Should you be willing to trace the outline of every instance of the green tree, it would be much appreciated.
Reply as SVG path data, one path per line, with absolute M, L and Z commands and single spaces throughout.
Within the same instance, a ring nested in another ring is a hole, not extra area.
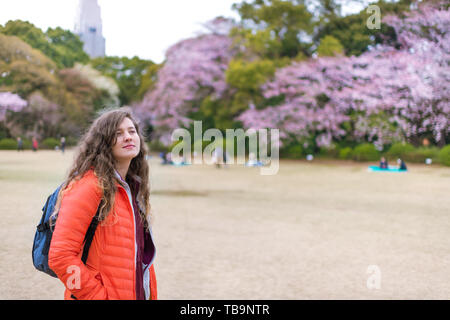
M 13 21 L 9 20 L 4 27 L 0 26 L 0 33 L 11 36 L 17 36 L 34 48 L 39 50 L 44 54 L 55 62 L 58 68 L 71 67 L 77 62 L 85 63 L 89 61 L 89 58 L 83 50 L 83 45 L 79 38 L 74 34 L 67 30 L 64 30 L 59 27 L 55 29 L 49 28 L 46 33 L 29 22 L 18 20 Z
M 332 36 L 328 35 L 321 39 L 319 47 L 317 48 L 317 52 L 320 57 L 327 56 L 332 56 L 341 55 L 344 53 L 344 49 L 341 43 L 335 38 Z
M 234 93 L 230 99 L 229 106 L 229 116 L 235 117 L 248 108 L 250 104 L 257 105 L 261 105 L 264 101 L 260 88 L 268 79 L 274 75 L 277 66 L 273 60 L 266 59 L 250 61 L 246 61 L 241 59 L 233 59 L 230 63 L 226 73 L 226 82 L 233 88 Z
M 275 37 L 269 41 L 273 42 L 275 39 L 278 43 L 278 52 L 276 52 L 276 57 L 287 57 L 294 58 L 301 52 L 307 56 L 311 55 L 309 50 L 311 45 L 310 36 L 313 30 L 313 16 L 308 10 L 304 1 L 298 0 L 285 1 L 279 0 L 255 0 L 251 2 L 244 1 L 241 3 L 233 5 L 233 9 L 238 11 L 241 17 L 244 28 L 261 30 L 266 30 Z
M 230 35 L 233 39 L 233 44 L 236 49 L 238 57 L 243 58 L 252 59 L 253 57 L 273 59 L 279 59 L 279 54 L 281 50 L 281 44 L 276 38 L 274 34 L 267 29 L 259 30 L 254 30 L 241 27 L 236 27 L 231 30 Z
M 338 40 L 344 48 L 344 52 L 346 56 L 359 55 L 368 50 L 369 46 L 384 42 L 395 45 L 395 33 L 393 29 L 385 24 L 381 23 L 380 29 L 369 29 L 367 26 L 367 20 L 372 13 L 367 12 L 367 8 L 365 8 L 358 13 L 345 16 L 341 16 L 337 14 L 330 14 L 317 25 L 318 29 L 314 36 L 314 43 L 319 44 L 327 36 L 331 36 Z M 394 2 L 381 1 L 371 4 L 376 5 L 380 8 L 382 16 L 390 13 L 401 14 L 408 11 L 413 0 L 401 0 Z
M 232 60 L 226 72 L 226 79 L 227 83 L 236 88 L 245 91 L 254 92 L 258 91 L 259 87 L 264 83 L 265 83 L 269 76 L 273 75 L 275 71 L 275 65 L 273 61 L 266 59 L 262 60 L 258 60 L 250 62 L 245 61 L 241 60 Z
M 339 41 L 344 47 L 344 53 L 348 56 L 355 55 L 359 55 L 367 50 L 368 46 L 376 43 L 374 36 L 379 31 L 367 29 L 366 25 L 367 15 L 362 11 L 361 13 L 350 15 L 343 17 L 334 17 L 326 24 L 320 27 L 319 31 L 315 37 L 317 43 L 321 43 L 323 39 L 330 36 Z
M 55 50 L 48 54 L 51 54 L 52 52 L 56 52 L 56 56 L 49 55 L 49 57 L 57 61 L 59 60 L 60 64 L 66 67 L 72 67 L 77 62 L 85 64 L 89 62 L 90 59 L 86 52 L 83 49 L 83 43 L 77 35 L 68 30 L 64 30 L 59 27 L 54 29 L 50 28 L 46 31 L 46 35 L 48 40 L 52 45 Z
M 81 71 L 74 68 L 58 70 L 56 64 L 39 50 L 33 48 L 16 36 L 6 36 L 0 32 L 0 91 L 6 91 L 15 92 L 28 101 L 28 107 L 22 111 L 11 114 L 7 117 L 4 128 L 0 130 L 9 134 L 30 136 L 35 134 L 43 138 L 57 134 L 62 134 L 78 136 L 89 121 L 95 109 L 101 106 L 110 98 L 110 94 L 104 90 L 97 83 L 98 88 L 93 84 L 93 80 L 83 75 Z M 108 78 L 116 86 L 113 80 Z
M 151 90 L 155 85 L 158 79 L 157 75 L 159 70 L 163 65 L 164 64 L 151 64 L 142 72 L 142 76 L 140 80 L 140 84 L 138 90 L 136 94 L 136 100 L 139 100 L 143 98 L 147 91 Z
M 101 57 L 92 59 L 90 63 L 92 67 L 100 71 L 104 75 L 110 77 L 115 80 L 119 87 L 120 91 L 119 98 L 122 105 L 125 105 L 142 99 L 143 95 L 149 88 L 145 88 L 145 86 L 151 86 L 153 82 L 151 80 L 155 75 L 157 71 L 157 68 L 151 67 L 155 65 L 152 61 L 141 59 L 135 56 L 131 59 L 127 57 Z
M 55 74 L 57 68 L 54 62 L 47 57 L 38 50 L 34 49 L 29 45 L 17 37 L 4 35 L 0 33 L 0 69 L 2 72 L 0 76 L 0 90 L 15 92 L 24 98 L 36 90 L 44 90 L 50 86 L 56 85 L 57 81 Z

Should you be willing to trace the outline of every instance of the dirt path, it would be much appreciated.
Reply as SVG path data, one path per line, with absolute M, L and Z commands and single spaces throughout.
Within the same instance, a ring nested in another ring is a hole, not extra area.
M 160 299 L 450 299 L 450 168 L 411 165 L 408 173 L 368 173 L 366 164 L 332 162 L 316 163 L 285 161 L 281 163 L 279 173 L 274 176 L 261 176 L 257 168 L 234 167 L 219 170 L 209 166 L 168 167 L 160 165 L 156 156 L 150 159 L 151 167 L 152 206 L 154 210 L 153 230 L 157 246 L 156 267 Z M 46 197 L 62 180 L 74 156 L 70 151 L 65 154 L 49 151 L 30 152 L 0 151 L 0 211 L 2 215 L 0 238 L 0 299 L 62 299 L 64 287 L 59 281 L 34 270 L 31 260 L 31 248 L 35 227 L 41 214 L 40 210 Z M 380 288 L 368 289 L 367 280 Z

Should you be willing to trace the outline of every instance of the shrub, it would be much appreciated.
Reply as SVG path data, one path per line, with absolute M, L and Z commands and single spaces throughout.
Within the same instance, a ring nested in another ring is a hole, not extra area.
M 297 159 L 302 157 L 303 153 L 303 149 L 301 145 L 293 145 L 288 148 L 288 155 L 290 158 L 294 158 Z
M 446 166 L 450 166 L 450 145 L 448 145 L 446 146 L 440 150 L 439 155 L 439 159 L 440 163 Z
M 23 139 L 23 146 L 24 150 L 31 150 L 32 148 L 32 141 L 28 139 Z
M 291 159 L 298 159 L 302 158 L 303 154 L 303 149 L 301 145 L 299 144 L 292 144 L 281 149 L 280 152 L 280 156 Z
M 439 155 L 439 149 L 436 147 L 423 147 L 415 149 L 413 151 L 405 154 L 404 156 L 404 160 L 407 161 L 420 163 L 424 163 L 427 158 L 431 158 L 434 161 L 438 161 Z
M 55 147 L 60 145 L 60 141 L 54 138 L 46 138 L 42 143 L 42 148 L 45 149 L 55 149 Z
M 319 156 L 329 158 L 337 158 L 339 157 L 339 153 L 340 151 L 337 145 L 333 144 L 331 146 L 325 147 L 320 148 L 319 155 Z
M 352 157 L 352 148 L 350 147 L 345 147 L 339 151 L 339 158 L 344 160 L 351 159 Z
M 154 140 L 154 141 L 147 142 L 147 147 L 148 145 L 149 152 L 163 152 L 161 151 L 167 152 L 169 151 L 169 147 L 164 145 L 160 142 L 158 140 Z
M 17 141 L 13 139 L 9 138 L 5 138 L 0 140 L 0 149 L 5 150 L 13 150 L 17 149 Z
M 352 153 L 353 159 L 357 161 L 374 161 L 379 159 L 380 155 L 373 144 L 365 143 L 367 144 L 363 144 L 356 146 Z
M 390 148 L 387 153 L 387 156 L 391 158 L 401 158 L 406 160 L 407 156 L 407 154 L 412 153 L 415 151 L 415 147 L 408 143 L 394 143 Z
M 72 147 L 77 145 L 78 141 L 78 139 L 74 137 L 70 136 L 69 136 L 67 137 L 66 138 L 66 147 Z

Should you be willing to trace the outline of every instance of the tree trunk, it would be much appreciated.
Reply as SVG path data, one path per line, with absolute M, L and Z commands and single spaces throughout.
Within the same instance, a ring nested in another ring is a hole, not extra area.
M 446 143 L 446 134 L 445 130 L 446 129 L 442 130 L 441 134 L 441 138 L 437 143 L 438 147 L 441 148 L 445 147 Z

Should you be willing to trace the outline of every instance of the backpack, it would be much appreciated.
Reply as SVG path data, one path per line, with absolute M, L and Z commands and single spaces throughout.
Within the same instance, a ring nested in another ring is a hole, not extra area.
M 52 216 L 61 186 L 59 186 L 47 199 L 46 203 L 42 209 L 43 213 L 35 234 L 33 245 L 32 254 L 33 264 L 37 270 L 41 271 L 53 277 L 57 277 L 53 270 L 51 270 L 48 264 L 48 255 L 55 224 L 58 215 Z M 91 222 L 84 239 L 83 253 L 81 259 L 85 265 L 88 255 L 89 249 L 97 227 L 101 204 L 101 202 L 94 217 Z

